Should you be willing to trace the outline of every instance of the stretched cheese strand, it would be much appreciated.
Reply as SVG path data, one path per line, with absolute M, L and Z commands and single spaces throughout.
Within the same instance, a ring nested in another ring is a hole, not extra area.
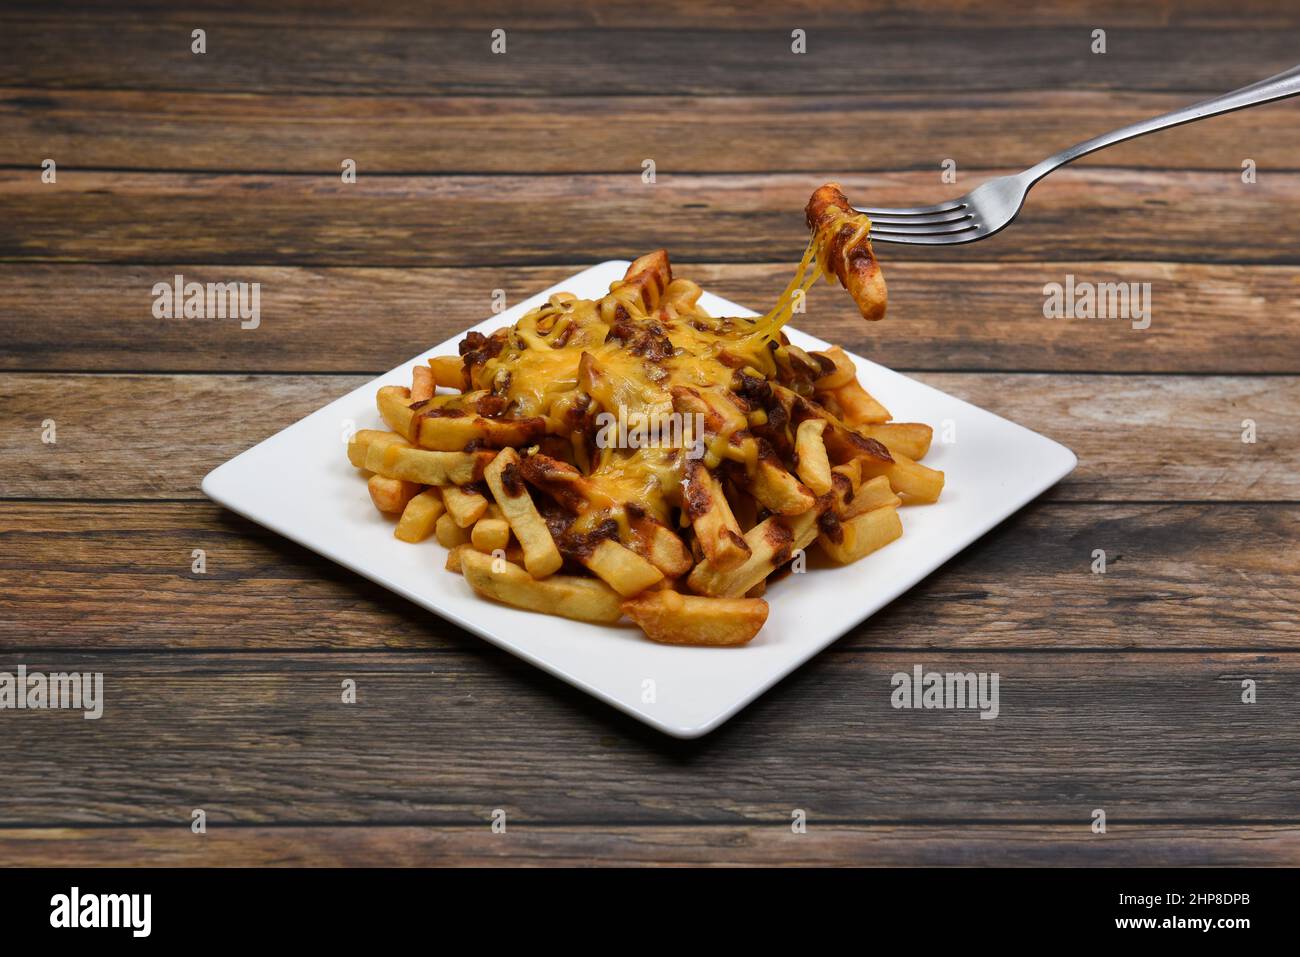
M 833 239 L 847 224 L 854 228 L 853 234 L 840 248 L 847 251 L 854 248 L 870 233 L 871 221 L 863 214 L 840 212 L 837 216 L 821 224 L 813 233 L 792 279 L 771 310 L 755 321 L 753 336 L 772 339 L 796 312 L 796 290 L 803 296 L 808 293 L 821 275 L 833 284 L 836 275 L 829 261 Z M 815 258 L 816 270 L 809 272 Z

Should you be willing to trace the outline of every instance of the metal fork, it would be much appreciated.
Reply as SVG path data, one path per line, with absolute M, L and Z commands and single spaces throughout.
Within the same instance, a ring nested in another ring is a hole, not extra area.
M 985 182 L 964 196 L 937 205 L 911 208 L 887 208 L 853 207 L 872 220 L 871 238 L 873 242 L 884 242 L 933 245 L 967 243 L 983 239 L 1003 229 L 1017 216 L 1031 187 L 1050 172 L 1080 157 L 1120 142 L 1170 127 L 1300 94 L 1300 71 L 1298 67 L 1223 95 L 1092 138 L 1067 149 L 1018 174 L 1000 177 Z

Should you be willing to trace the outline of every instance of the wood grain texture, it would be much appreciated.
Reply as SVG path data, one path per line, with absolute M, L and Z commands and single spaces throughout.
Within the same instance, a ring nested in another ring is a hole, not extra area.
M 808 242 L 802 211 L 813 189 L 837 177 L 855 200 L 888 206 L 940 200 L 963 192 L 966 187 L 942 186 L 933 172 L 859 174 L 677 175 L 661 170 L 655 184 L 642 184 L 639 167 L 623 175 L 371 177 L 346 185 L 336 176 L 123 173 L 63 171 L 55 184 L 43 184 L 35 170 L 0 170 L 0 216 L 10 227 L 0 235 L 0 259 L 145 263 L 278 264 L 427 266 L 581 263 L 632 256 L 668 245 L 676 261 L 793 262 Z M 1273 173 L 1244 185 L 1236 168 L 1217 173 L 1065 168 L 1042 181 L 1014 227 L 978 243 L 980 260 L 1124 259 L 1295 264 L 1300 243 L 1300 218 L 1276 214 L 1300 189 L 1300 173 Z M 952 252 L 910 246 L 908 260 L 950 260 Z M 968 169 L 962 183 L 971 186 L 1000 171 Z
M 191 53 L 191 21 L 138 17 L 91 19 L 19 14 L 4 15 L 0 35 L 0 86 L 274 93 L 299 92 L 411 93 L 429 95 L 814 94 L 972 90 L 1106 89 L 1226 92 L 1294 66 L 1294 49 L 1287 31 L 1243 28 L 1135 27 L 1111 31 L 1104 56 L 1091 52 L 1094 22 L 1068 27 L 935 28 L 920 22 L 885 31 L 870 23 L 841 23 L 809 33 L 806 54 L 791 52 L 791 29 L 647 29 L 645 23 L 596 31 L 508 29 L 508 53 L 493 55 L 489 29 L 463 29 L 455 24 L 397 30 L 360 24 L 343 29 L 312 24 L 212 22 L 205 55 Z
M 959 253 L 879 247 L 891 287 L 891 321 L 869 329 L 828 289 L 815 294 L 802 327 L 1061 440 L 1081 455 L 1075 474 L 699 742 L 672 741 L 368 582 L 200 498 L 205 471 L 373 376 L 486 316 L 494 288 L 514 302 L 590 263 L 668 246 L 683 274 L 736 301 L 762 308 L 783 285 L 806 238 L 800 211 L 813 187 L 839 177 L 856 200 L 881 206 L 936 202 L 1093 134 L 1292 67 L 1300 6 L 1268 0 L 1069 0 L 1029 6 L 958 0 L 639 2 L 353 0 L 126 0 L 15 0 L 0 20 L 0 499 L 0 669 L 103 671 L 106 715 L 6 710 L 0 740 L 0 861 L 36 865 L 806 864 L 1152 866 L 1294 864 L 1300 860 L 1300 654 L 1300 418 L 1300 224 L 1300 141 L 1291 104 L 1268 106 L 1121 145 L 1041 183 L 1013 230 Z M 154 320 L 150 287 L 178 272 L 193 280 L 262 282 L 262 327 Z M 928 670 L 1000 673 L 1001 715 L 892 709 L 891 676 L 919 664 Z M 1153 324 L 1042 318 L 1043 285 L 1065 278 L 1152 283 Z M 510 53 L 492 56 L 488 31 L 506 28 Z M 205 838 L 188 831 L 192 808 L 209 812 Z M 206 549 L 209 574 L 190 574 L 191 549 Z M 793 807 L 808 811 L 809 833 L 789 833 Z M 189 53 L 193 28 L 208 30 L 208 54 Z M 40 161 L 58 161 L 58 184 L 39 183 Z M 357 184 L 338 181 L 343 157 L 359 162 Z M 793 28 L 808 30 L 808 54 L 790 54 Z M 486 824 L 498 806 L 510 814 L 505 836 Z M 40 443 L 43 419 L 57 420 L 58 445 Z M 1106 55 L 1089 53 L 1095 27 L 1108 30 Z M 340 703 L 342 679 L 358 681 L 358 703 Z M 1088 830 L 1095 807 L 1109 816 L 1104 838 Z M 938 180 L 945 158 L 957 160 L 959 183 Z M 1240 183 L 1244 159 L 1258 163 L 1259 183 Z M 1240 702 L 1243 679 L 1258 682 L 1258 703 Z M 644 158 L 656 160 L 658 183 L 640 183 Z M 1240 443 L 1245 418 L 1257 422 L 1259 443 Z M 1107 574 L 1090 573 L 1095 548 L 1107 550 Z
M 0 263 L 0 287 L 5 288 L 5 308 L 0 313 L 0 370 L 294 372 L 380 372 L 411 354 L 456 335 L 490 315 L 493 290 L 502 289 L 511 305 L 569 277 L 576 267 L 389 268 L 161 265 Z M 1300 267 L 1107 262 L 1045 262 L 1006 266 L 958 260 L 944 263 L 885 262 L 891 304 L 887 323 L 867 325 L 840 290 L 818 286 L 798 327 L 899 370 L 923 369 L 1145 372 L 1300 373 L 1300 326 L 1286 318 L 1300 313 Z M 152 284 L 180 275 L 200 283 L 242 280 L 261 284 L 262 323 L 256 331 L 242 330 L 236 322 L 161 321 L 152 316 Z M 1044 285 L 1064 282 L 1069 274 L 1081 282 L 1151 283 L 1152 325 L 1140 332 L 1124 321 L 1043 319 Z M 739 304 L 764 311 L 790 279 L 789 263 L 753 264 L 685 263 L 676 272 Z
M 1291 720 L 1300 686 L 1300 655 L 922 652 L 820 655 L 706 739 L 673 741 L 584 695 L 556 694 L 559 681 L 502 652 L 487 649 L 472 655 L 87 655 L 32 653 L 20 659 L 33 671 L 103 672 L 104 714 L 93 722 L 72 711 L 7 711 L 0 753 L 8 774 L 0 798 L 0 825 L 188 824 L 192 808 L 205 808 L 210 829 L 229 823 L 377 823 L 486 825 L 495 807 L 519 824 L 788 823 L 794 806 L 823 821 L 887 823 L 965 821 L 1090 824 L 1093 808 L 1106 808 L 1108 820 L 1183 823 L 1288 823 L 1300 820 L 1299 727 Z M 1000 714 L 982 721 L 976 711 L 894 710 L 891 677 L 920 664 L 925 670 L 999 673 Z M 341 704 L 342 681 L 356 681 L 357 704 Z M 1257 682 L 1258 702 L 1242 704 L 1242 681 Z M 662 680 L 657 693 L 672 695 L 672 681 Z
M 630 866 L 864 866 L 945 867 L 1066 865 L 1097 867 L 1285 866 L 1300 858 L 1300 828 L 1293 825 L 1108 825 L 1106 836 L 1095 835 L 1084 825 L 852 825 L 809 822 L 806 834 L 792 835 L 787 822 L 776 819 L 766 825 L 532 827 L 508 822 L 505 834 L 493 834 L 488 826 L 220 827 L 198 837 L 183 827 L 0 829 L 0 858 L 12 866 L 327 867 L 527 866 L 532 867 Z
M 917 169 L 931 172 L 937 185 L 942 161 L 951 157 L 962 172 L 968 167 L 1026 167 L 1081 139 L 1187 105 L 1196 94 L 1069 91 L 931 94 L 911 93 L 738 97 L 633 96 L 504 98 L 470 97 L 227 94 L 188 92 L 14 88 L 0 91 L 0 164 L 31 168 L 51 156 L 65 169 L 103 168 L 316 173 L 337 177 L 343 158 L 353 158 L 364 175 L 403 173 L 623 173 L 640 170 L 643 159 L 652 157 L 662 173 Z M 1300 139 L 1293 111 L 1282 105 L 1234 114 L 1124 143 L 1080 161 L 1083 165 L 1237 171 L 1246 157 L 1254 160 L 1262 175 L 1297 167 Z
M 128 16 L 146 20 L 190 22 L 196 15 L 217 16 L 222 22 L 299 24 L 308 23 L 352 27 L 362 24 L 396 27 L 490 29 L 504 25 L 514 28 L 655 28 L 705 27 L 718 30 L 787 28 L 794 24 L 841 28 L 846 24 L 870 23 L 874 28 L 915 26 L 918 22 L 937 26 L 1077 26 L 1104 23 L 1109 26 L 1186 26 L 1209 27 L 1251 25 L 1259 29 L 1292 26 L 1300 20 L 1292 6 L 1279 0 L 1241 0 L 1229 7 L 1216 0 L 1149 0 L 1140 4 L 1125 0 L 1057 0 L 1050 4 L 994 4 L 977 0 L 727 0 L 703 4 L 690 0 L 660 0 L 648 25 L 645 6 L 637 0 L 602 0 L 598 3 L 574 3 L 570 0 L 481 0 L 470 7 L 456 0 L 388 0 L 381 4 L 358 4 L 349 0 L 281 0 L 273 5 L 256 0 L 189 0 L 182 9 L 167 0 L 129 0 L 110 5 L 78 0 L 10 0 L 6 7 L 23 15 L 105 20 Z
M 1300 422 L 1293 412 L 1300 400 L 1300 376 L 1121 376 L 990 373 L 917 373 L 917 379 L 1043 433 L 1073 448 L 1080 460 L 1078 468 L 1046 497 L 1059 500 L 1256 500 L 1300 501 Z M 198 498 L 200 479 L 212 468 L 369 380 L 360 376 L 152 375 L 64 375 L 0 373 L 0 414 L 15 425 L 0 435 L 0 498 Z M 41 442 L 42 423 L 48 418 L 56 420 L 57 444 Z M 1256 443 L 1242 443 L 1242 423 L 1248 418 L 1256 422 Z M 961 441 L 963 424 L 954 422 L 956 441 Z M 894 409 L 900 421 L 907 421 L 906 409 Z M 346 467 L 340 440 L 340 467 Z
M 834 650 L 967 649 L 974 652 L 1026 649 L 1191 649 L 1257 651 L 1300 648 L 1300 559 L 1293 546 L 1300 533 L 1300 507 L 1270 505 L 1079 505 L 1039 504 L 1013 518 L 839 641 Z M 6 502 L 0 509 L 0 649 L 14 655 L 38 651 L 348 651 L 475 652 L 480 640 L 382 588 L 211 503 L 111 504 Z M 1107 551 L 1107 573 L 1093 574 L 1093 550 Z M 206 574 L 190 571 L 195 547 L 205 551 Z M 393 541 L 392 548 L 439 548 L 432 542 L 416 547 Z M 778 588 L 798 587 L 792 578 Z

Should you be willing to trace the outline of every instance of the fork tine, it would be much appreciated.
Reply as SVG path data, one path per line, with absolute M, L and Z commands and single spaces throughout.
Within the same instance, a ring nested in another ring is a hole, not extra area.
M 923 225 L 927 224 L 934 225 L 965 220 L 974 217 L 969 208 L 961 207 L 954 210 L 940 213 L 923 215 L 884 215 L 870 216 L 871 222 L 882 226 L 893 225 Z
M 973 228 L 959 232 L 939 233 L 903 234 L 877 234 L 873 232 L 872 241 L 883 243 L 935 245 L 967 243 L 982 238 L 986 233 L 978 228 Z
M 919 235 L 941 235 L 954 234 L 974 230 L 977 226 L 974 218 L 969 216 L 957 221 L 929 224 L 922 223 L 897 225 L 893 224 L 877 225 L 874 221 L 870 234 L 872 238 L 896 235 L 912 236 Z
M 965 207 L 964 203 L 954 200 L 932 206 L 905 208 L 890 208 L 852 207 L 856 212 L 863 213 L 873 218 L 877 216 L 919 216 L 953 211 Z

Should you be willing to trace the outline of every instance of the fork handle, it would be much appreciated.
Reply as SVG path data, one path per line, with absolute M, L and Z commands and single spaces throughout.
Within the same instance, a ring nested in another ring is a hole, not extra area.
M 1155 117 L 1129 125 L 1082 142 L 1048 158 L 1025 172 L 1031 184 L 1058 167 L 1088 154 L 1120 142 L 1167 128 L 1260 104 L 1300 94 L 1300 65 L 1292 69 L 1228 93 Z

